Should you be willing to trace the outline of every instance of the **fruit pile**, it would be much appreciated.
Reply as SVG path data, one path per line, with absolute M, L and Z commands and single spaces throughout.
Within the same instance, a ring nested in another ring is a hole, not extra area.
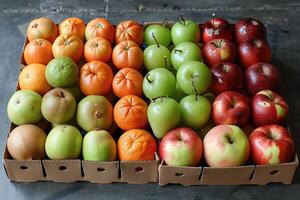
M 221 18 L 214 18 L 201 25 L 179 16 L 175 24 L 150 24 L 145 27 L 132 20 L 124 21 L 114 27 L 107 19 L 97 18 L 92 20 L 86 25 L 80 18 L 67 18 L 57 26 L 53 21 L 45 17 L 34 20 L 29 24 L 27 34 L 28 42 L 24 50 L 24 60 L 26 64 L 19 76 L 19 90 L 14 93 L 8 103 L 7 109 L 8 117 L 16 127 L 10 133 L 7 142 L 7 148 L 12 158 L 21 160 L 34 159 L 73 159 L 80 158 L 91 161 L 135 160 L 154 160 L 156 151 L 169 166 L 199 166 L 200 162 L 212 167 L 232 167 L 246 164 L 250 160 L 255 164 L 271 164 L 291 161 L 294 155 L 294 143 L 286 127 L 288 107 L 285 101 L 279 94 L 280 74 L 277 68 L 270 64 L 271 58 L 271 51 L 267 41 L 265 27 L 259 20 L 247 18 L 239 20 L 234 26 Z

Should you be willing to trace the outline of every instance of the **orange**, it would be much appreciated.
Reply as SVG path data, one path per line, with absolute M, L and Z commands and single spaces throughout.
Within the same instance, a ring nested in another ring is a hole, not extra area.
M 126 20 L 128 21 L 124 21 L 118 24 L 116 28 L 116 36 L 115 36 L 117 45 L 120 42 L 124 41 L 129 40 L 133 41 L 139 45 L 141 45 L 143 41 L 143 30 L 142 26 L 135 21 L 131 20 Z
M 121 129 L 125 130 L 141 128 L 146 128 L 148 123 L 147 116 L 147 107 L 148 107 L 146 102 L 140 98 L 134 95 L 128 95 L 123 97 L 115 104 L 114 111 L 114 119 L 116 123 Z
M 57 37 L 58 31 L 56 24 L 50 19 L 46 17 L 41 17 L 43 18 L 39 18 L 32 20 L 28 26 L 27 33 L 28 40 L 31 41 L 35 39 L 41 39 L 39 38 L 45 39 L 51 42 L 52 43 L 55 39 Z
M 154 160 L 155 158 L 155 153 L 157 150 L 157 146 L 156 142 L 154 138 L 148 131 L 141 129 L 132 129 L 127 131 L 121 135 L 118 141 L 118 156 L 121 161 L 124 160 Z
M 86 61 L 89 62 L 94 60 L 98 60 L 103 62 L 107 62 L 111 59 L 112 49 L 111 45 L 110 45 L 109 41 L 101 37 L 96 37 L 87 41 L 84 47 L 84 56 Z
M 84 64 L 80 70 L 80 72 L 79 85 L 81 90 L 86 96 L 89 95 L 101 95 L 105 96 L 108 95 L 111 90 L 111 88 L 113 77 L 113 73 L 111 69 L 106 63 L 99 61 L 93 61 L 85 64 Z
M 143 93 L 142 85 L 143 83 L 143 77 L 141 73 L 131 68 L 124 68 L 121 70 L 114 76 L 112 86 L 114 94 L 120 98 L 127 95 L 134 95 L 142 97 Z
M 42 64 L 30 64 L 23 68 L 19 76 L 19 85 L 21 89 L 25 89 L 32 90 L 40 94 L 41 95 L 43 95 L 52 89 L 52 88 L 45 78 L 45 72 L 46 66 Z
M 89 40 L 95 37 L 100 37 L 104 38 L 110 42 L 112 44 L 114 41 L 115 33 L 115 29 L 114 27 L 107 19 L 103 18 L 95 18 L 88 23 L 85 30 L 85 36 L 86 40 Z
M 24 59 L 27 65 L 30 64 L 37 63 L 47 65 L 49 61 L 53 59 L 52 50 L 52 44 L 48 41 L 44 39 L 36 39 L 34 40 L 33 40 L 27 44 L 24 50 Z
M 85 38 L 85 25 L 84 21 L 79 18 L 73 17 L 70 18 L 67 18 L 60 23 L 58 29 L 59 27 L 59 34 L 74 35 L 78 36 L 83 42 Z

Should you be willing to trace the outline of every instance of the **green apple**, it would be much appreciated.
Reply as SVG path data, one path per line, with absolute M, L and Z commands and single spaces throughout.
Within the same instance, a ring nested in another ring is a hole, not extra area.
M 176 127 L 180 120 L 180 110 L 179 105 L 176 100 L 173 99 L 168 97 L 161 97 L 151 102 L 147 110 L 147 114 L 150 126 L 156 138 L 160 139 L 170 130 Z
M 171 97 L 175 94 L 176 86 L 176 81 L 175 77 L 172 72 L 164 68 L 157 68 L 150 71 L 146 74 L 144 79 L 143 82 L 143 91 L 146 97 L 150 99 L 154 99 L 158 97 L 165 96 Z
M 192 42 L 183 42 L 178 45 L 172 50 L 171 57 L 171 62 L 174 69 L 177 70 L 184 62 L 189 61 L 202 61 L 202 55 L 200 47 L 196 44 Z
M 20 90 L 16 92 L 15 92 L 10 99 L 7 106 L 7 113 L 10 120 L 16 125 L 29 124 L 35 123 L 42 119 L 41 107 L 42 97 L 37 93 L 33 91 L 29 90 Z
M 113 109 L 112 105 L 108 99 L 103 96 L 95 95 L 89 95 L 91 96 L 87 96 L 81 100 L 78 104 L 76 116 L 77 122 L 80 127 L 86 131 L 90 131 L 95 129 L 108 130 L 112 124 L 113 118 Z
M 171 65 L 170 54 L 170 52 L 168 48 L 161 44 L 157 43 L 152 45 L 151 45 L 146 48 L 143 53 L 144 55 L 144 65 L 148 71 L 149 71 L 155 68 L 167 68 L 169 69 Z M 153 38 L 156 40 L 154 36 L 154 34 L 153 33 Z
M 158 43 L 163 45 L 167 47 L 171 42 L 171 34 L 170 29 L 165 26 L 161 25 L 154 24 L 152 25 L 147 26 L 144 32 L 144 40 L 147 46 L 149 46 L 153 44 L 156 44 L 156 42 L 153 37 L 153 33 L 154 34 Z
M 172 40 L 175 45 L 176 46 L 181 43 L 184 42 L 191 42 L 198 43 L 200 39 L 200 30 L 198 25 L 193 21 L 189 20 L 184 20 L 181 16 L 181 20 L 177 20 L 177 22 L 172 26 L 171 31 L 171 36 Z
M 211 103 L 204 97 L 200 95 L 188 95 L 181 100 L 179 106 L 180 104 L 181 123 L 182 121 L 183 125 L 194 129 L 198 129 L 202 127 L 206 124 L 209 119 L 211 115 Z
M 93 161 L 113 161 L 116 159 L 117 149 L 116 144 L 110 133 L 104 130 L 95 130 L 87 133 L 84 137 L 83 142 L 83 146 L 82 150 L 83 158 L 84 160 Z
M 75 159 L 79 157 L 81 152 L 82 144 L 82 136 L 78 129 L 73 126 L 69 125 L 58 125 L 50 131 L 46 139 L 45 148 L 47 156 L 51 159 L 56 160 L 71 159 Z
M 71 120 L 73 117 L 76 111 L 76 101 L 72 93 L 67 90 L 60 88 L 54 88 L 48 92 L 44 95 L 42 101 L 41 110 L 43 115 L 46 120 L 52 123 L 59 124 L 63 124 Z
M 176 76 L 179 85 L 183 92 L 187 94 L 203 94 L 209 88 L 211 81 L 212 77 L 211 73 L 209 69 L 204 63 L 197 61 L 187 61 L 182 64 L 178 70 Z

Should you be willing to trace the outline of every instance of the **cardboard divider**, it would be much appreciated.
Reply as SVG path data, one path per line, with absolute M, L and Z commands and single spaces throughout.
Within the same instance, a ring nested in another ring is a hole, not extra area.
M 269 165 L 256 165 L 252 180 L 252 184 L 266 185 L 267 184 L 273 182 L 280 182 L 284 184 L 291 184 L 298 165 L 299 163 L 297 155 L 296 154 L 293 162 L 277 164 Z
M 194 185 L 199 185 L 199 178 L 202 172 L 202 167 L 174 167 L 166 165 L 164 161 L 163 160 L 159 166 L 159 185 L 162 186 L 170 183 L 175 184 L 181 184 L 185 186 Z
M 93 183 L 106 183 L 119 182 L 119 161 L 106 162 L 90 161 L 82 161 L 81 163 L 84 176 L 84 180 Z
M 158 180 L 158 172 L 159 158 L 157 154 L 155 154 L 155 160 L 151 161 L 120 161 L 120 171 L 121 173 L 120 182 L 124 182 L 132 184 L 144 184 L 152 182 L 157 182 Z
M 82 160 L 76 159 L 72 160 L 44 160 L 43 159 L 42 164 L 45 170 L 46 175 L 46 179 L 49 180 L 56 182 L 72 182 L 80 180 L 82 180 L 81 161 Z
M 200 178 L 200 184 L 211 185 L 230 185 L 245 184 L 249 184 L 252 174 L 255 169 L 255 165 L 249 165 L 245 166 L 242 166 L 225 168 L 221 168 L 203 167 L 203 170 L 202 175 Z

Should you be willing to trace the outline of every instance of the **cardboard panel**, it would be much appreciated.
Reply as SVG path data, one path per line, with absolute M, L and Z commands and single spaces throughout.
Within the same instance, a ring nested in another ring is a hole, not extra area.
M 82 161 L 82 167 L 84 176 L 84 180 L 88 181 L 92 183 L 107 183 L 118 182 L 119 168 L 119 163 L 118 161 L 108 162 L 86 161 Z
M 175 167 L 169 166 L 162 162 L 159 166 L 159 184 L 160 186 L 165 185 L 170 183 L 177 184 L 181 184 L 185 186 L 194 185 L 198 185 L 199 183 L 199 178 L 201 174 L 202 170 L 202 167 Z
M 22 182 L 35 182 L 41 180 L 45 179 L 44 178 L 41 161 L 39 160 L 17 160 L 3 159 L 3 162 L 7 175 L 11 181 Z
M 291 184 L 298 165 L 298 159 L 296 154 L 294 161 L 289 163 L 276 164 L 272 165 L 257 165 L 256 164 L 255 169 L 251 183 L 254 184 L 265 185 L 272 182 L 280 182 L 286 184 Z
M 81 166 L 81 162 L 78 158 L 78 160 L 44 160 L 43 159 L 42 164 L 45 170 L 46 175 L 46 179 L 49 180 L 56 182 L 72 182 L 82 180 Z
M 133 184 L 145 184 L 151 182 L 157 182 L 158 178 L 158 166 L 159 162 L 160 161 L 157 160 L 153 161 L 121 161 L 120 163 L 121 177 L 121 182 L 125 182 Z
M 209 185 L 230 185 L 245 184 L 249 184 L 251 178 L 255 167 L 254 165 L 247 165 L 249 166 L 244 166 L 225 168 L 220 168 L 204 167 L 202 173 L 200 180 L 201 185 L 202 184 Z

